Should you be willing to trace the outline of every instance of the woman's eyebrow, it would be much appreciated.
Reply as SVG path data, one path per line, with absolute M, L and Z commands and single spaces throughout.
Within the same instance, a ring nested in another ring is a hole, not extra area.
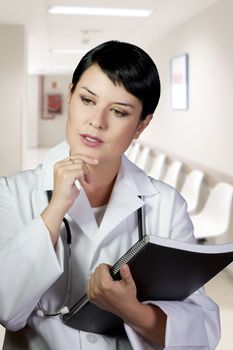
M 112 103 L 120 105 L 122 105 L 122 106 L 134 108 L 134 106 L 132 104 L 128 103 L 120 102 L 116 101 Z
M 111 103 L 115 104 L 122 105 L 122 106 L 134 108 L 134 106 L 132 104 L 125 102 L 114 101 Z M 88 88 L 84 86 L 80 87 L 85 90 L 89 93 L 95 96 L 97 96 L 97 94 L 92 91 Z
M 85 90 L 91 94 L 95 96 L 97 96 L 97 95 L 86 87 L 82 86 L 84 87 L 80 87 Z

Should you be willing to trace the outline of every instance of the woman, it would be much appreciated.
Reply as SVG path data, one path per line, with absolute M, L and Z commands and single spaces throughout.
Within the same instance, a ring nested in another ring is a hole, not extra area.
M 42 166 L 36 169 L 17 174 L 0 180 L 0 248 L 1 265 L 0 308 L 1 323 L 7 328 L 4 349 L 52 349 L 57 350 L 72 349 L 162 349 L 215 349 L 219 339 L 219 322 L 218 307 L 200 291 L 182 302 L 172 301 L 151 301 L 141 304 L 136 297 L 136 288 L 127 264 L 121 268 L 121 282 L 113 282 L 108 268 L 138 240 L 136 212 L 138 208 L 144 206 L 147 233 L 188 241 L 194 241 L 192 225 L 186 211 L 186 203 L 171 187 L 148 177 L 123 155 L 133 139 L 137 139 L 150 122 L 160 96 L 160 84 L 157 69 L 150 57 L 141 49 L 131 44 L 111 41 L 98 46 L 86 54 L 75 70 L 68 98 L 67 140 L 49 151 Z M 60 316 L 46 317 L 46 313 L 64 313 L 67 307 L 71 306 L 86 292 L 93 303 L 123 319 L 127 337 L 110 337 L 81 331 L 65 326 Z M 64 225 L 62 221 L 65 216 L 69 223 L 72 235 L 72 255 L 71 294 L 67 302 L 67 280 L 69 276 L 66 261 L 68 260 Z M 48 203 L 47 193 L 52 190 L 52 197 Z

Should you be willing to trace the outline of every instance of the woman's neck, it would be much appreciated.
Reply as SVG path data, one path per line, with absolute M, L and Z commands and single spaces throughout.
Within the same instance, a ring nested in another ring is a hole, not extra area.
M 105 163 L 101 163 L 96 166 L 88 167 L 91 175 L 90 182 L 84 184 L 84 189 L 92 207 L 97 207 L 101 206 L 106 205 L 109 201 L 112 191 L 120 166 L 120 161 L 110 165 Z

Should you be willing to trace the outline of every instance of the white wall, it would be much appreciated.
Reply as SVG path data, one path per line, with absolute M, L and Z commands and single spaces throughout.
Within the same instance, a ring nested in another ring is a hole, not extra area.
M 1 122 L 0 135 L 0 140 L 1 144 L 0 149 L 0 175 L 8 175 L 21 169 L 21 159 L 23 140 L 23 123 L 25 103 L 24 104 L 25 96 L 25 35 L 23 26 L 11 25 L 0 25 L 0 45 L 1 49 L 0 60 L 0 112 L 1 110 L 0 118 Z
M 26 123 L 25 128 L 26 126 L 26 147 L 37 147 L 38 145 L 38 117 L 40 112 L 39 99 L 39 79 L 37 75 L 30 75 L 28 76 L 27 77 L 27 110 L 25 122 Z
M 201 14 L 195 17 L 171 33 L 162 38 L 147 50 L 152 55 L 159 69 L 162 85 L 162 97 L 153 122 L 141 138 L 152 146 L 158 147 L 200 164 L 229 175 L 233 177 L 233 97 L 233 41 L 231 35 L 233 31 L 233 0 L 222 0 Z M 170 59 L 181 53 L 189 53 L 190 91 L 189 109 L 185 111 L 172 111 L 170 101 L 170 83 L 169 79 Z

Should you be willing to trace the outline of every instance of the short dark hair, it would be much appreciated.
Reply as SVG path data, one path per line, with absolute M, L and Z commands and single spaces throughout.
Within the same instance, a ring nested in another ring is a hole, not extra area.
M 149 55 L 142 49 L 132 44 L 113 40 L 101 44 L 86 53 L 77 66 L 73 74 L 71 93 L 73 93 L 82 74 L 92 65 L 97 64 L 113 83 L 116 84 L 123 85 L 126 90 L 140 100 L 142 104 L 141 120 L 145 119 L 148 114 L 153 114 L 157 106 L 160 96 L 160 81 L 157 67 Z

